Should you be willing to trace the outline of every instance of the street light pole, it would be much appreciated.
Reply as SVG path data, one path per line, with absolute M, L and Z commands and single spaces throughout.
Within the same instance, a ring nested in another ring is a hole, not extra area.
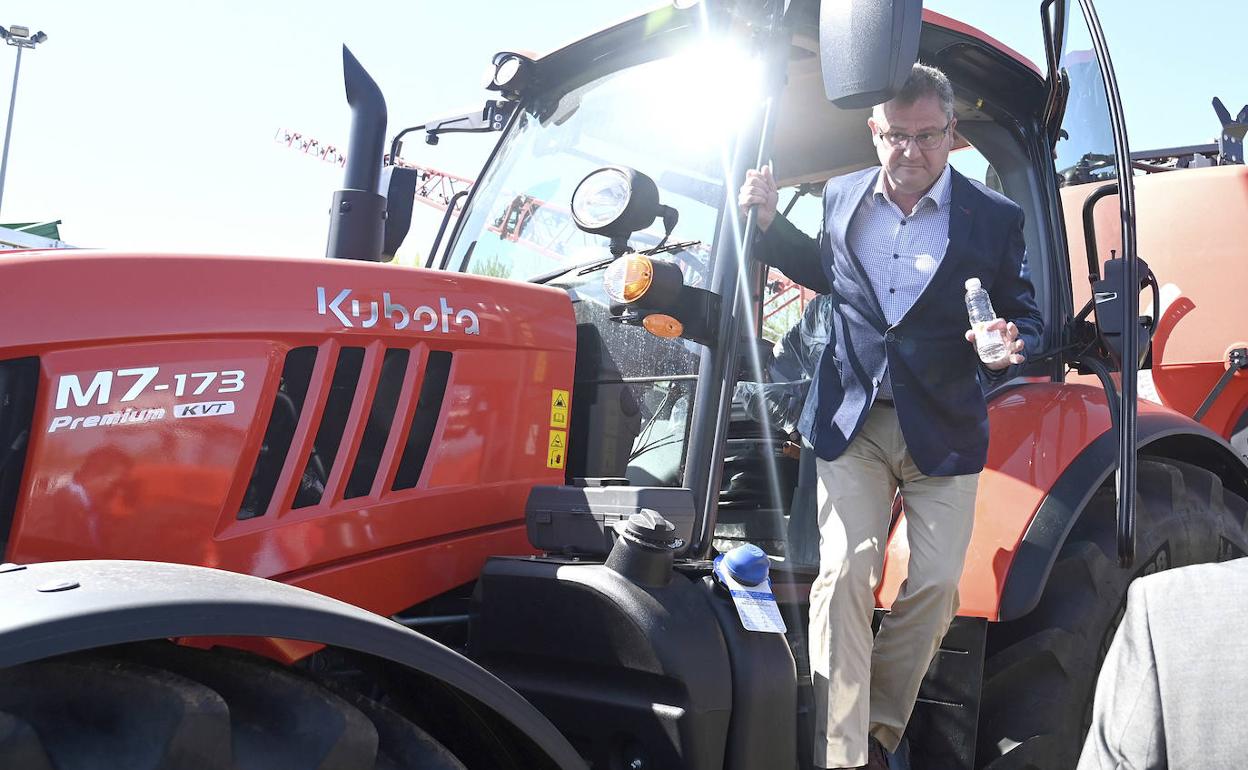
M 7 168 L 7 162 L 16 96 L 17 92 L 18 77 L 20 72 L 20 65 L 23 47 L 18 46 L 17 55 L 13 79 L 11 96 L 2 155 L 0 159 L 0 210 L 2 206 L 4 185 Z
M 27 48 L 33 48 L 47 39 L 47 35 L 41 31 L 31 36 L 27 27 L 14 25 L 6 29 L 0 27 L 0 35 L 6 43 L 17 48 L 16 60 L 2 155 L 0 155 L 0 206 L 2 206 L 4 186 L 7 169 L 7 163 L 20 68 L 20 64 L 23 50 Z

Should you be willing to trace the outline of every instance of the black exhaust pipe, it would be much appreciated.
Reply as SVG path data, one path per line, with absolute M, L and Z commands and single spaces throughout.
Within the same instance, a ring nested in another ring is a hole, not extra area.
M 387 111 L 384 98 L 378 86 L 345 45 L 343 49 L 344 79 L 347 100 L 352 112 L 344 185 L 333 197 L 326 256 L 330 258 L 381 261 L 386 200 L 379 192 L 382 158 L 384 152 Z

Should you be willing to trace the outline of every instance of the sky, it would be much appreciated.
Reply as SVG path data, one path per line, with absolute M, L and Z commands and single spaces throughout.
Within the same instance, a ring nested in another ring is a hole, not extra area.
M 23 25 L 47 32 L 48 41 L 23 54 L 0 222 L 62 220 L 61 237 L 73 245 L 129 250 L 298 256 L 323 256 L 331 195 L 342 184 L 341 168 L 297 152 L 274 140 L 280 129 L 290 129 L 345 150 L 349 121 L 341 74 L 341 45 L 347 44 L 381 86 L 389 107 L 388 137 L 401 127 L 478 108 L 493 95 L 482 88 L 492 54 L 503 49 L 544 53 L 609 24 L 659 5 L 655 0 L 589 0 L 357 2 L 229 0 L 195 4 L 152 0 L 7 0 L 0 8 L 0 26 Z M 1210 142 L 1219 128 L 1209 101 L 1219 95 L 1234 114 L 1248 99 L 1240 54 L 1244 13 L 1233 0 L 1096 0 L 1122 90 L 1133 150 Z M 1039 0 L 927 0 L 925 6 L 973 25 L 1042 64 Z M 475 179 L 497 135 L 446 135 L 437 147 L 409 141 L 403 155 L 414 163 Z M 403 251 L 424 253 L 434 237 L 441 213 L 420 206 Z M 0 108 L 6 116 L 16 49 L 0 45 Z

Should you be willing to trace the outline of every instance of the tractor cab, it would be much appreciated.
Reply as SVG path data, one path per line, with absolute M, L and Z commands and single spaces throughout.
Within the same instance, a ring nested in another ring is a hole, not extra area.
M 451 270 L 546 284 L 568 290 L 577 318 L 578 355 L 567 476 L 571 484 L 688 488 L 697 502 L 698 523 L 690 533 L 691 554 L 749 539 L 777 556 L 813 562 L 814 466 L 793 428 L 811 371 L 784 361 L 810 359 L 793 346 L 805 312 L 818 313 L 813 293 L 748 258 L 750 243 L 735 200 L 744 169 L 770 163 L 781 186 L 780 211 L 813 238 L 821 228 L 820 192 L 826 179 L 879 164 L 867 126 L 872 99 L 827 98 L 839 70 L 862 65 L 846 53 L 821 57 L 820 4 L 795 2 L 783 13 L 767 4 L 701 4 L 689 9 L 663 8 L 536 59 L 500 54 L 494 87 L 514 101 L 515 109 L 448 242 L 441 261 Z M 1025 375 L 1049 381 L 1062 377 L 1061 340 L 1071 331 L 1072 303 L 1057 190 L 1082 158 L 1099 158 L 1098 179 L 1113 180 L 1113 144 L 1106 94 L 1084 20 L 1046 2 L 1051 59 L 1061 61 L 1060 90 L 1035 64 L 979 31 L 936 13 L 922 12 L 916 59 L 943 68 L 955 86 L 956 144 L 949 162 L 960 172 L 1022 206 L 1031 277 L 1048 323 L 1043 351 L 1033 351 Z

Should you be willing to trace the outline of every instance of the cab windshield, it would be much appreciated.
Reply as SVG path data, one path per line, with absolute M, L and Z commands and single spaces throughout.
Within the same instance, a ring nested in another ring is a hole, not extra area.
M 654 179 L 662 203 L 679 211 L 679 220 L 667 242 L 684 246 L 665 256 L 681 267 L 686 285 L 707 288 L 718 248 L 717 237 L 730 195 L 724 178 L 736 135 L 758 102 L 748 97 L 755 68 L 749 56 L 694 46 L 687 53 L 637 64 L 532 102 L 517 118 L 489 167 L 483 172 L 446 264 L 459 271 L 523 281 L 565 270 L 569 271 L 549 284 L 568 289 L 577 316 L 579 349 L 593 349 L 594 372 L 578 369 L 575 399 L 601 405 L 591 416 L 594 449 L 584 469 L 569 468 L 571 475 L 627 477 L 633 484 L 680 485 L 689 417 L 692 411 L 700 346 L 683 339 L 661 339 L 638 327 L 613 321 L 599 271 L 571 270 L 610 257 L 607 238 L 581 232 L 570 217 L 570 198 L 580 180 L 603 166 L 628 166 Z M 653 247 L 665 236 L 661 219 L 629 240 L 634 251 Z
M 685 54 L 640 64 L 608 74 L 567 92 L 540 100 L 520 115 L 491 166 L 483 174 L 447 264 L 466 272 L 523 280 L 607 255 L 607 239 L 578 231 L 568 211 L 575 185 L 593 170 L 607 165 L 628 166 L 649 176 L 658 184 L 662 202 L 679 210 L 680 219 L 668 242 L 697 242 L 678 258 L 686 267 L 704 271 L 714 251 L 717 226 L 726 197 L 724 165 L 743 110 L 753 106 L 741 98 L 742 84 L 731 82 L 737 75 L 721 67 L 723 53 L 695 48 Z M 657 244 L 664 234 L 661 221 L 632 237 L 633 248 L 642 249 Z

